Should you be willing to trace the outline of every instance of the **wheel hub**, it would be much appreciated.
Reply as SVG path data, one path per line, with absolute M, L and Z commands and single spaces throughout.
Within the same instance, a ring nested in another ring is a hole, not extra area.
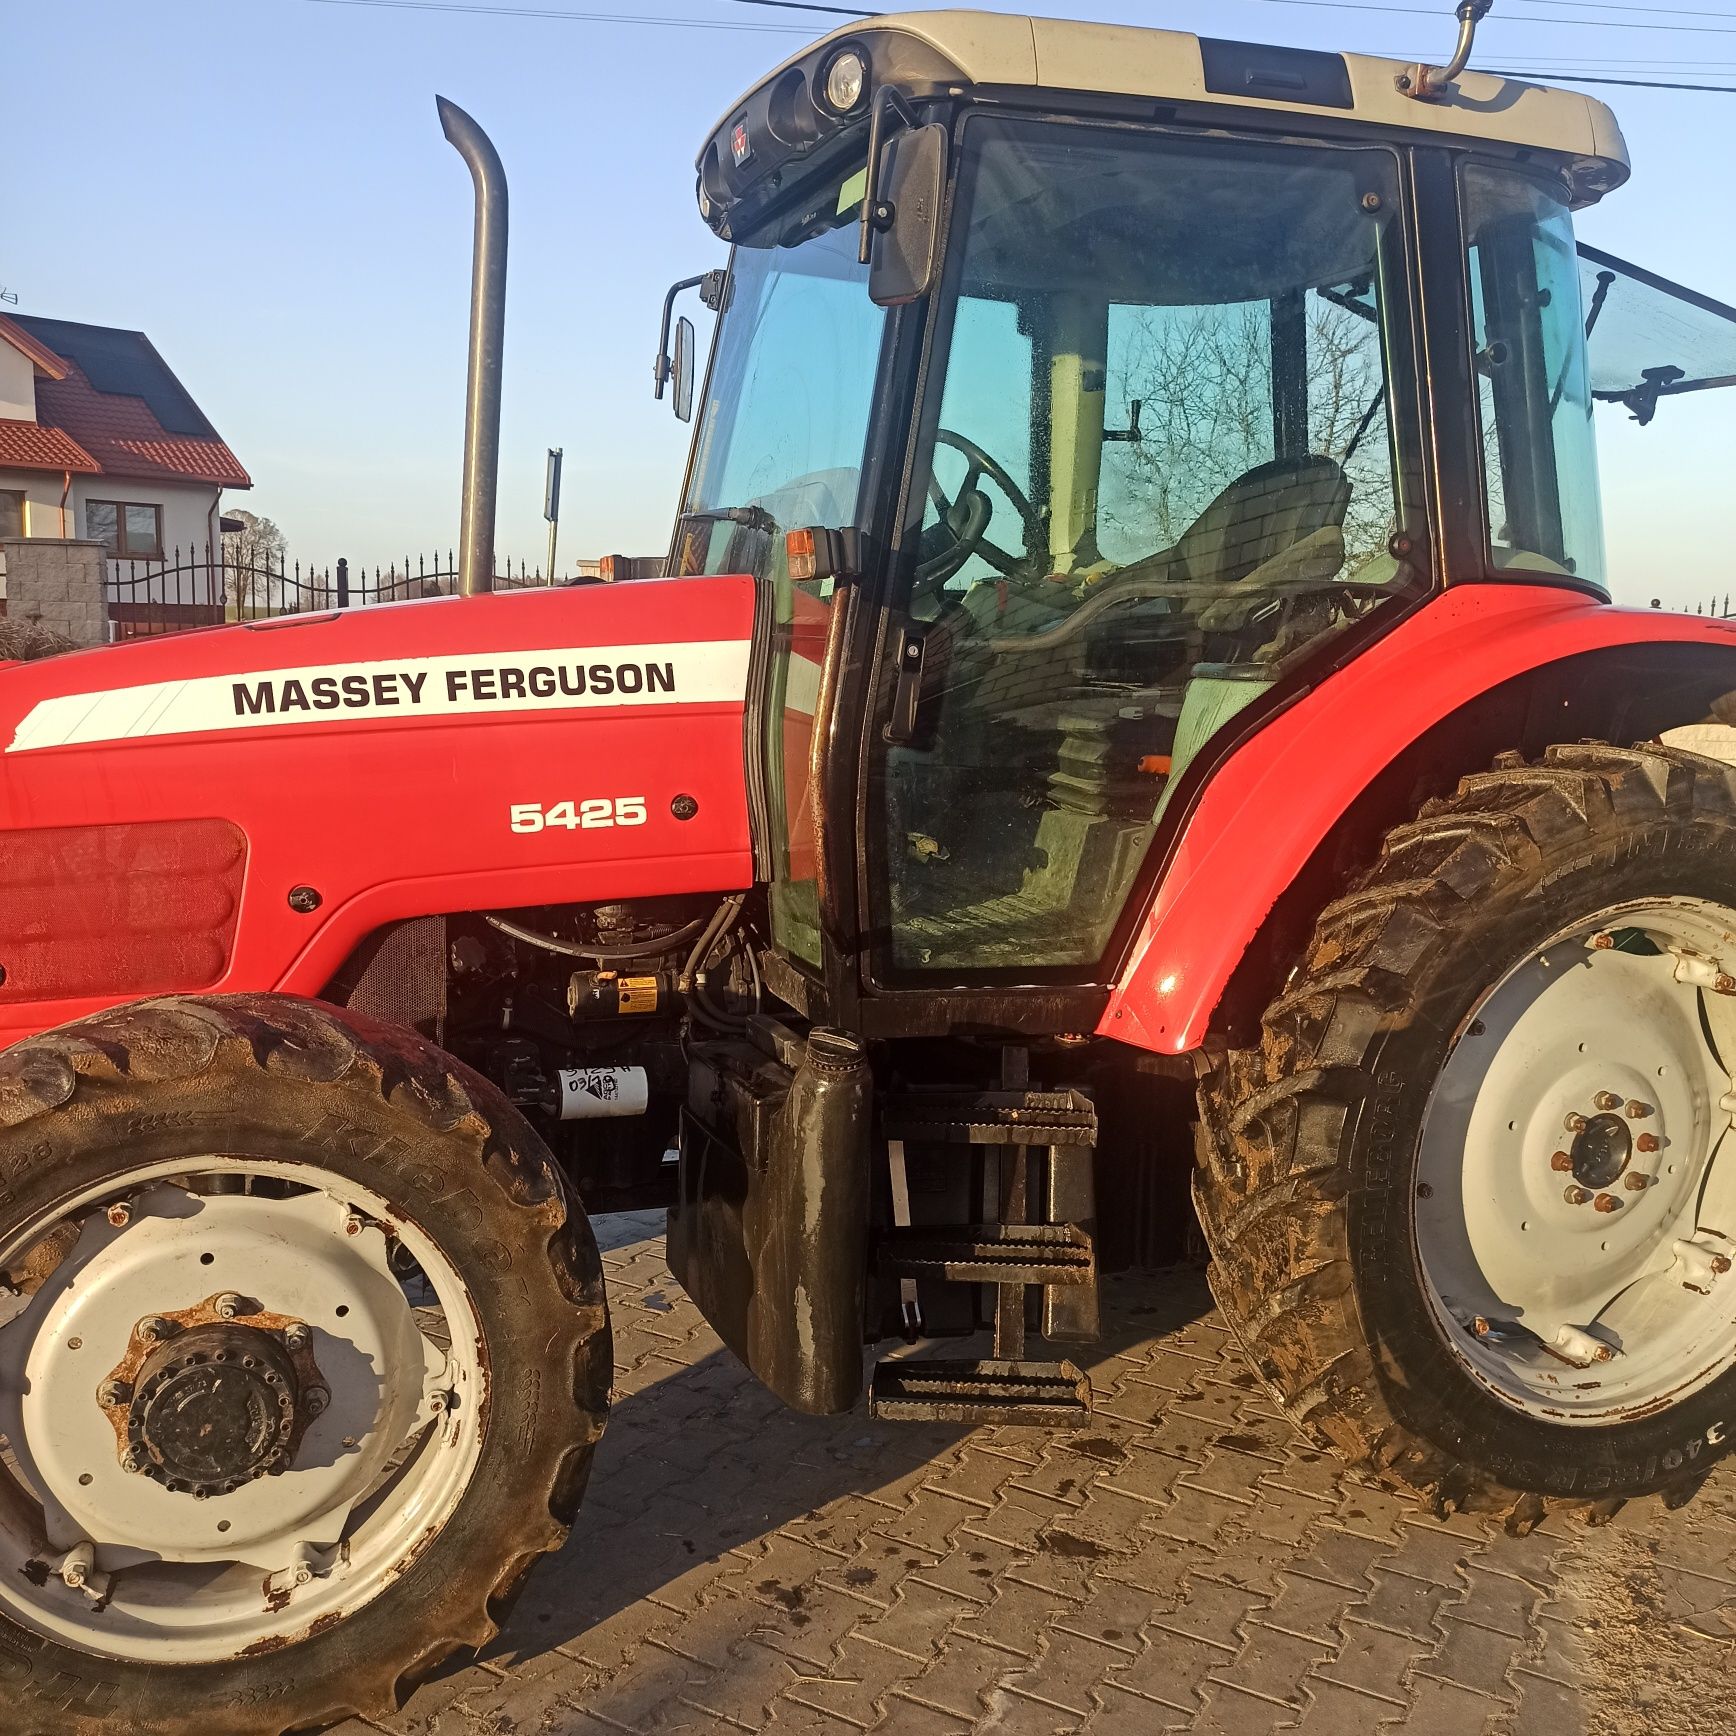
M 1570 1147 L 1571 1171 L 1577 1183 L 1589 1189 L 1605 1189 L 1620 1179 L 1633 1158 L 1633 1139 L 1624 1117 L 1612 1112 L 1602 1112 L 1588 1119 L 1574 1137 Z
M 1705 1385 L 1735 1361 L 1736 1169 L 1736 1027 L 1716 1005 L 1733 977 L 1717 961 L 1736 945 L 1736 912 L 1688 898 L 1621 905 L 1557 936 L 1511 968 L 1473 1010 L 1441 1069 L 1419 1144 L 1414 1222 L 1430 1303 L 1449 1348 L 1471 1374 L 1510 1404 L 1558 1422 L 1605 1422 L 1644 1414 Z M 1710 961 L 1700 973 L 1683 968 L 1683 957 Z
M 254 1327 L 224 1323 L 197 1327 L 158 1347 L 145 1361 L 126 1415 L 127 1465 L 174 1491 L 183 1491 L 198 1499 L 230 1493 L 244 1483 L 286 1468 L 305 1422 L 301 1385 L 293 1360 L 276 1335 Z

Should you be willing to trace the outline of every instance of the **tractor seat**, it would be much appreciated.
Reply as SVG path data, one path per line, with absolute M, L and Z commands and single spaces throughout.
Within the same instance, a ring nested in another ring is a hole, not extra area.
M 1172 554 L 1190 579 L 1217 584 L 1239 582 L 1286 551 L 1323 529 L 1343 527 L 1352 489 L 1341 464 L 1323 454 L 1271 460 L 1249 470 L 1225 487 L 1178 540 Z

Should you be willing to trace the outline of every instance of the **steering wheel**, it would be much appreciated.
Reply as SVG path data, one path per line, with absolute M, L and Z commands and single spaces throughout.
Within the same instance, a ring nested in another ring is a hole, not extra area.
M 986 532 L 994 508 L 979 484 L 985 476 L 998 487 L 1020 518 L 1028 550 L 1042 549 L 1046 544 L 1046 525 L 1004 466 L 974 441 L 948 429 L 938 429 L 935 443 L 957 449 L 967 460 L 966 476 L 950 498 L 931 469 L 928 492 L 950 545 L 918 563 L 914 584 L 915 596 L 931 595 L 953 577 L 972 555 L 980 554 L 989 565 L 1008 578 L 1028 577 L 1032 556 L 1014 556 L 987 540 Z

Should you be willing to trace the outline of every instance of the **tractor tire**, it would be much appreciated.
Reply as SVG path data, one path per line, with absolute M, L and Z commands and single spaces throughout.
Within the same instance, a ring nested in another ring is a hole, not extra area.
M 319 1003 L 269 994 L 144 1001 L 21 1042 L 0 1054 L 0 1473 L 0 1724 L 15 1735 L 278 1736 L 357 1716 L 385 1717 L 450 1654 L 488 1642 L 531 1566 L 568 1536 L 606 1416 L 612 1360 L 603 1278 L 592 1233 L 542 1143 L 496 1088 L 416 1036 Z
M 1537 764 L 1510 753 L 1387 835 L 1375 866 L 1321 914 L 1306 953 L 1264 1018 L 1259 1047 L 1218 1054 L 1203 1067 L 1196 1208 L 1211 1254 L 1213 1295 L 1253 1365 L 1302 1432 L 1362 1472 L 1444 1510 L 1495 1512 L 1518 1534 L 1560 1508 L 1599 1524 L 1635 1496 L 1685 1502 L 1736 1437 L 1736 1175 L 1732 1085 L 1736 1054 L 1736 973 L 1736 768 L 1671 748 L 1552 747 Z

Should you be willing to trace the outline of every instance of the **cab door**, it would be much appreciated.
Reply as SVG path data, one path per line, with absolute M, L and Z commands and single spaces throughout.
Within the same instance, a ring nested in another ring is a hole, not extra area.
M 1416 413 L 1405 356 L 1410 293 L 1396 152 L 975 115 L 965 121 L 947 293 L 934 321 L 923 434 L 907 498 L 918 527 L 904 555 L 901 628 L 886 643 L 863 783 L 870 983 L 884 990 L 1099 982 L 1165 814 L 1191 765 L 1337 633 L 1420 580 L 1427 537 L 1422 485 L 1407 463 Z

